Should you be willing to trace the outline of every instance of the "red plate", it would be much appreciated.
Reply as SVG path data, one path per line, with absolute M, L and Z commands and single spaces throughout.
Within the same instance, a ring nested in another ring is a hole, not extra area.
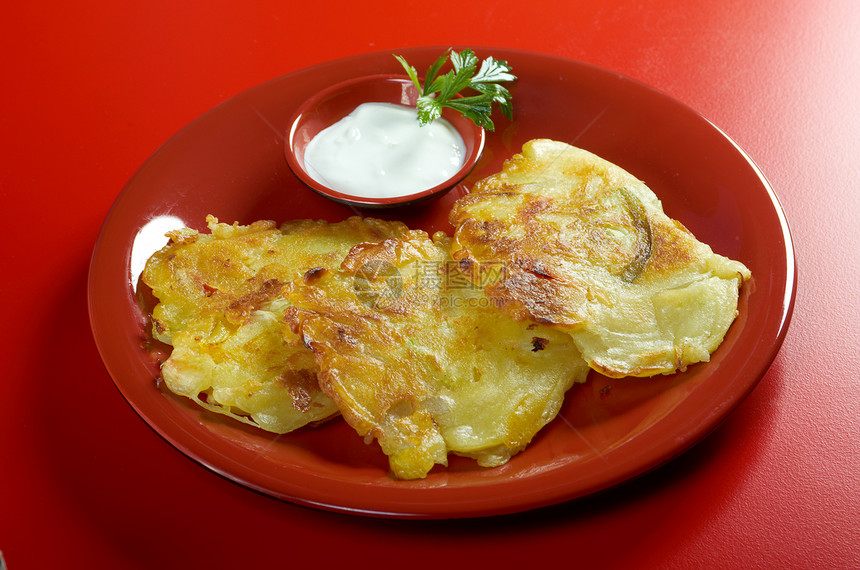
M 788 224 L 776 196 L 759 170 L 737 145 L 700 115 L 662 93 L 616 73 L 571 60 L 508 49 L 482 48 L 476 54 L 508 60 L 520 80 L 513 89 L 515 121 L 494 117 L 498 131 L 488 134 L 485 156 L 467 180 L 468 184 L 501 168 L 501 163 L 531 138 L 552 138 L 585 148 L 617 164 L 646 182 L 662 200 L 667 214 L 679 220 L 717 252 L 746 263 L 755 277 L 742 291 L 739 316 L 710 362 L 693 366 L 685 373 L 658 378 L 611 380 L 597 375 L 569 392 L 559 418 L 545 428 L 525 451 L 500 468 L 482 469 L 469 460 L 452 457 L 450 468 L 436 468 L 424 481 L 392 481 L 385 458 L 375 445 L 366 446 L 342 420 L 278 437 L 204 411 L 158 388 L 157 352 L 147 343 L 146 319 L 137 302 L 135 287 L 142 260 L 163 243 L 163 227 L 178 223 L 202 229 L 207 213 L 227 222 L 306 217 L 337 221 L 357 212 L 313 193 L 293 176 L 284 159 L 283 136 L 293 112 L 307 98 L 328 85 L 351 77 L 399 71 L 391 52 L 365 54 L 300 70 L 255 87 L 212 109 L 171 138 L 142 166 L 118 197 L 106 219 L 94 251 L 89 275 L 89 307 L 92 330 L 108 372 L 127 401 L 152 428 L 188 457 L 238 483 L 281 499 L 324 509 L 375 516 L 437 518 L 479 516 L 515 512 L 577 498 L 637 476 L 674 457 L 704 437 L 746 397 L 766 371 L 784 339 L 793 306 L 796 272 Z M 439 200 L 412 209 L 371 214 L 398 219 L 426 231 L 447 230 L 447 209 L 464 190 L 462 186 Z M 443 48 L 411 48 L 398 51 L 421 70 L 442 53 Z

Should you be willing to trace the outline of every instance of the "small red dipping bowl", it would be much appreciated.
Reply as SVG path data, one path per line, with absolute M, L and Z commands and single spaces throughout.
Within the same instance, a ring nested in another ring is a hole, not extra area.
M 461 136 L 465 146 L 464 163 L 455 175 L 439 185 L 408 195 L 393 197 L 365 197 L 349 195 L 330 188 L 311 177 L 305 169 L 304 155 L 306 147 L 319 132 L 339 121 L 350 113 L 360 104 L 369 102 L 392 103 L 415 107 L 418 96 L 418 92 L 413 82 L 406 76 L 392 75 L 374 75 L 349 80 L 332 86 L 318 93 L 303 104 L 295 113 L 286 136 L 285 155 L 290 168 L 303 183 L 318 193 L 338 202 L 366 208 L 382 208 L 408 205 L 445 194 L 462 181 L 476 165 L 484 149 L 485 139 L 484 129 L 455 111 L 447 108 L 443 110 L 442 117 L 451 123 Z

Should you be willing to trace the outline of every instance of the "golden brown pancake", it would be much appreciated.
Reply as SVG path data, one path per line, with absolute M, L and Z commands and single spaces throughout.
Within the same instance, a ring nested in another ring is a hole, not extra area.
M 413 231 L 402 238 L 354 247 L 338 270 L 312 271 L 291 286 L 287 319 L 314 354 L 320 367 L 319 385 L 337 405 L 346 421 L 364 438 L 376 439 L 389 460 L 395 478 L 423 479 L 435 464 L 447 465 L 449 452 L 473 458 L 482 466 L 499 466 L 527 445 L 538 431 L 557 415 L 567 389 L 586 378 L 588 368 L 569 336 L 550 327 L 515 320 L 495 309 L 482 290 L 459 273 L 459 265 L 450 258 L 450 238 L 438 233 L 432 240 L 425 232 Z
M 332 225 L 324 221 L 296 220 L 277 227 L 273 221 L 258 221 L 246 226 L 222 224 L 211 216 L 207 218 L 210 234 L 184 229 L 169 233 L 170 243 L 148 259 L 142 278 L 159 301 L 153 311 L 153 337 L 174 346 L 161 370 L 164 383 L 172 392 L 192 399 L 205 408 L 275 433 L 284 433 L 337 414 L 336 405 L 320 391 L 316 377 L 318 369 L 311 354 L 295 335 L 284 335 L 283 311 L 287 304 L 281 292 L 285 284 L 311 268 L 338 264 L 353 245 L 367 241 L 377 241 L 406 232 L 404 224 L 355 217 Z
M 455 203 L 449 218 L 456 229 L 453 255 L 467 271 L 483 279 L 487 295 L 504 311 L 518 320 L 547 324 L 569 333 L 591 367 L 608 376 L 646 376 L 683 370 L 692 363 L 709 360 L 736 316 L 739 287 L 751 274 L 743 264 L 714 253 L 681 224 L 664 214 L 660 201 L 645 184 L 621 168 L 586 151 L 560 142 L 541 139 L 527 142 L 520 153 L 505 162 L 502 171 L 483 180 Z

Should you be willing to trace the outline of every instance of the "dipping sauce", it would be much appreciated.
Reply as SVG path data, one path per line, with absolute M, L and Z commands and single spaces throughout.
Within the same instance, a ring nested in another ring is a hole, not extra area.
M 455 175 L 463 165 L 465 156 L 465 145 L 457 130 L 447 121 L 440 118 L 425 126 L 419 126 L 415 108 L 388 103 L 363 103 L 343 119 L 318 133 L 306 147 L 304 156 L 305 168 L 315 180 L 341 193 L 359 197 L 396 197 L 410 195 L 435 187 Z

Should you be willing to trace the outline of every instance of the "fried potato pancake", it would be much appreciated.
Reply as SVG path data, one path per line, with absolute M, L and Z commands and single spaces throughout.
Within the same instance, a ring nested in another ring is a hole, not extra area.
M 310 272 L 289 287 L 286 319 L 314 354 L 320 367 L 319 385 L 338 406 L 346 422 L 369 441 L 376 439 L 389 460 L 393 475 L 400 479 L 423 479 L 435 464 L 447 465 L 449 452 L 474 459 L 482 466 L 500 466 L 525 447 L 538 431 L 558 414 L 565 392 L 576 382 L 584 382 L 589 369 L 569 336 L 550 327 L 515 320 L 495 309 L 481 289 L 459 273 L 459 264 L 449 257 L 451 239 L 440 233 L 431 238 L 423 231 L 413 231 L 401 238 L 354 247 L 339 269 Z
M 320 391 L 316 377 L 318 369 L 313 357 L 296 335 L 284 334 L 283 312 L 287 302 L 280 293 L 285 284 L 310 269 L 339 263 L 353 245 L 367 241 L 378 241 L 405 233 L 405 224 L 355 217 L 333 224 L 322 221 L 302 220 L 288 222 L 278 227 L 271 221 L 258 221 L 246 226 L 224 224 L 209 215 L 207 235 L 188 228 L 168 233 L 169 243 L 149 258 L 141 278 L 159 301 L 152 311 L 154 337 L 174 347 L 161 369 L 163 381 L 172 392 L 192 399 L 203 407 L 275 433 L 285 433 L 336 414 L 337 406 Z
M 538 138 L 525 144 L 521 152 L 505 162 L 502 171 L 481 181 L 454 204 L 449 220 L 456 229 L 453 255 L 473 275 L 484 275 L 491 269 L 498 278 L 486 280 L 486 293 L 505 312 L 520 320 L 532 320 L 568 331 L 591 367 L 610 377 L 655 375 L 683 370 L 692 363 L 708 361 L 737 315 L 739 288 L 751 272 L 741 263 L 714 253 L 709 246 L 699 241 L 682 224 L 666 216 L 656 195 L 642 182 L 619 167 L 591 153 L 560 142 Z

